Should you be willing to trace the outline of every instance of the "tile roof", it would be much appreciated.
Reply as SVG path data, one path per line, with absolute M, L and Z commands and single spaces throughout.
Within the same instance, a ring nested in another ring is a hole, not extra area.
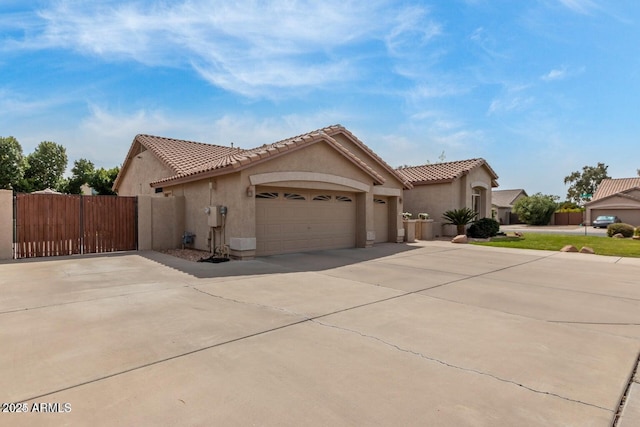
M 512 207 L 513 203 L 514 203 L 516 198 L 521 194 L 527 195 L 526 191 L 522 189 L 514 189 L 510 190 L 492 190 L 492 204 L 499 207 Z
M 430 164 L 420 166 L 399 168 L 397 171 L 413 184 L 419 185 L 451 182 L 473 169 L 477 167 L 486 166 L 492 178 L 492 186 L 497 186 L 497 175 L 484 159 L 479 158 L 467 160 Z
M 129 159 L 135 155 L 135 147 L 137 143 L 152 151 L 155 155 L 173 171 L 173 175 L 151 183 L 152 187 L 165 183 L 198 179 L 202 177 L 222 174 L 241 169 L 262 161 L 276 157 L 282 154 L 316 142 L 323 141 L 329 144 L 345 157 L 372 177 L 376 184 L 383 184 L 386 180 L 365 161 L 361 159 L 330 136 L 339 133 L 343 133 L 349 137 L 367 153 L 406 186 L 411 186 L 407 181 L 341 125 L 335 125 L 250 149 L 242 149 L 147 135 L 137 135 L 123 166 L 123 170 L 128 164 Z M 115 189 L 118 185 L 118 178 L 114 184 Z
M 640 177 L 635 178 L 607 179 L 602 180 L 598 186 L 595 193 L 592 198 L 591 202 L 619 193 L 635 188 L 640 188 Z

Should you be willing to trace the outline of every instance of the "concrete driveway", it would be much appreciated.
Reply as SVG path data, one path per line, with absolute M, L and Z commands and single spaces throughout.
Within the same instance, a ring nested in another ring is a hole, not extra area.
M 385 244 L 372 249 L 355 249 L 269 257 L 254 261 L 219 264 L 193 263 L 154 252 L 6 262 L 0 265 L 0 402 L 24 403 L 3 408 L 13 410 L 26 408 L 29 413 L 0 413 L 0 425 L 195 425 L 280 425 L 579 426 L 640 425 L 640 384 L 631 380 L 640 349 L 640 260 L 549 252 L 513 250 L 434 242 L 409 245 Z M 621 420 L 616 415 L 624 394 L 627 402 Z M 33 408 L 58 411 L 35 413 Z

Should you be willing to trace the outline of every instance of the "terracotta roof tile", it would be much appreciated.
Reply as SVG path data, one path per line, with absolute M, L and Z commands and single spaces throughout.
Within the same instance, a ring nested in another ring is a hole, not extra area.
M 236 148 L 224 147 L 165 138 L 144 136 L 139 141 L 152 150 L 177 173 L 173 176 L 156 181 L 151 185 L 156 185 L 188 177 L 210 173 L 227 168 L 233 169 L 273 157 L 302 146 L 322 140 L 330 144 L 348 159 L 365 171 L 379 184 L 385 183 L 385 179 L 364 161 L 347 149 L 324 131 L 328 131 L 333 134 L 340 132 L 350 135 L 366 152 L 370 154 L 402 182 L 409 185 L 404 178 L 385 163 L 372 151 L 340 125 L 335 125 L 330 127 L 317 130 L 251 149 L 243 150 Z
M 604 198 L 633 188 L 640 187 L 640 177 L 635 178 L 607 179 L 602 180 L 602 181 L 597 188 L 595 193 L 591 201 L 592 202 L 596 200 Z
M 178 174 L 185 174 L 192 170 L 212 161 L 213 160 L 225 156 L 238 150 L 237 148 L 233 148 L 210 144 L 141 134 L 136 136 L 135 140 L 151 151 L 168 166 Z
M 401 168 L 397 171 L 413 184 L 418 185 L 440 183 L 453 181 L 473 169 L 480 166 L 485 165 L 492 176 L 492 185 L 497 186 L 496 181 L 498 176 L 483 158 L 465 160 L 442 163 L 430 164 L 420 166 Z

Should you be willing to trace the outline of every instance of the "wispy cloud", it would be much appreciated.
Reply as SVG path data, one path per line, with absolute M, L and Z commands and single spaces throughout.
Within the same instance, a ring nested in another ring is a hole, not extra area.
M 551 70 L 540 77 L 542 80 L 547 82 L 563 80 L 575 76 L 584 72 L 584 67 L 576 68 L 570 68 L 566 66 L 562 66 Z
M 562 5 L 577 13 L 582 14 L 588 14 L 594 10 L 599 8 L 597 4 L 592 0 L 558 0 Z
M 175 2 L 106 0 L 100 2 L 77 0 L 58 0 L 25 21 L 23 28 L 17 27 L 3 39 L 4 49 L 64 49 L 101 58 L 105 61 L 133 60 L 149 66 L 190 67 L 213 85 L 248 96 L 263 96 L 276 93 L 284 88 L 312 88 L 358 79 L 360 69 L 351 52 L 362 44 L 369 44 L 381 41 L 388 51 L 400 56 L 436 36 L 440 32 L 438 24 L 430 20 L 427 10 L 416 6 L 402 7 L 390 0 L 376 0 L 365 2 L 342 0 L 278 0 L 271 1 L 241 0 L 231 2 L 219 0 L 184 0 Z

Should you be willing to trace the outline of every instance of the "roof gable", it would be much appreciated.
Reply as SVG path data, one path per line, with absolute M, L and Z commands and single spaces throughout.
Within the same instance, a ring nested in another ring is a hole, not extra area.
M 422 185 L 452 182 L 464 175 L 469 173 L 473 169 L 485 166 L 491 177 L 491 183 L 492 187 L 497 187 L 497 175 L 484 159 L 480 158 L 466 160 L 431 164 L 419 166 L 400 168 L 396 170 L 414 185 Z
M 511 207 L 515 203 L 516 199 L 522 195 L 526 197 L 528 195 L 524 189 L 513 189 L 511 190 L 492 190 L 492 204 L 499 207 Z
M 341 125 L 335 125 L 247 150 L 236 148 L 144 135 L 139 135 L 134 139 L 120 174 L 114 184 L 114 189 L 118 186 L 120 178 L 125 172 L 131 160 L 142 147 L 149 150 L 172 170 L 174 174 L 151 183 L 154 187 L 169 183 L 176 184 L 235 172 L 319 142 L 326 143 L 370 176 L 375 184 L 383 184 L 386 179 L 370 166 L 371 161 L 367 162 L 346 148 L 332 137 L 339 133 L 344 134 L 367 154 L 373 161 L 386 169 L 405 186 L 412 186 L 406 180 Z
M 607 179 L 602 180 L 598 186 L 591 202 L 608 197 L 617 193 L 627 192 L 629 190 L 640 187 L 640 177 L 635 178 Z

